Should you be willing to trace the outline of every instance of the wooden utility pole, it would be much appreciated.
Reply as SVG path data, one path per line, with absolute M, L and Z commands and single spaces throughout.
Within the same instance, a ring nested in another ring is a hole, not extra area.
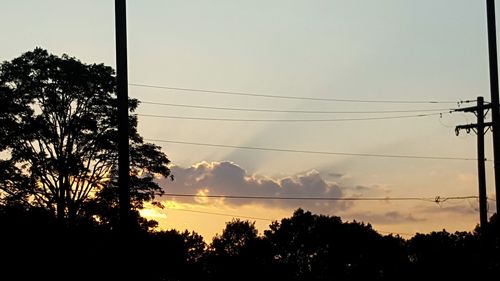
M 487 213 L 487 197 L 486 186 L 485 163 L 484 140 L 485 129 L 484 116 L 485 118 L 484 105 L 484 101 L 483 97 L 477 97 L 477 109 L 476 113 L 477 117 L 477 147 L 478 169 L 479 200 L 480 206 L 480 224 L 484 232 L 487 227 L 488 220 Z
M 490 83 L 492 124 L 493 145 L 494 163 L 496 203 L 500 201 L 500 124 L 499 91 L 498 73 L 497 48 L 495 9 L 495 4 L 494 0 L 486 0 L 487 10 L 488 41 L 489 59 Z M 497 203 L 497 215 L 500 215 L 500 204 Z
M 115 0 L 115 17 L 116 39 L 116 69 L 117 85 L 118 115 L 118 174 L 119 198 L 120 226 L 122 233 L 126 235 L 130 229 L 131 225 L 130 207 L 129 172 L 129 135 L 128 112 L 128 83 L 127 60 L 127 41 L 126 18 L 126 0 Z
M 490 105 L 484 105 L 484 97 L 477 97 L 477 106 L 459 109 L 454 111 L 469 112 L 474 113 L 477 117 L 477 123 L 457 126 L 455 129 L 457 136 L 462 129 L 469 133 L 471 130 L 475 132 L 477 136 L 478 179 L 479 193 L 480 226 L 483 232 L 486 231 L 488 222 L 487 211 L 487 201 L 486 186 L 485 165 L 484 140 L 485 129 L 492 127 L 492 122 L 484 123 L 485 111 L 486 109 L 490 108 Z

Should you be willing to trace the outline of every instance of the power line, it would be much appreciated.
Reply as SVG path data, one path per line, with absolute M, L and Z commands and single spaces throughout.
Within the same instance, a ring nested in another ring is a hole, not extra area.
M 401 100 L 372 100 L 350 99 L 325 98 L 313 97 L 288 96 L 278 95 L 264 94 L 247 92 L 225 91 L 204 89 L 192 88 L 188 88 L 165 86 L 144 84 L 134 83 L 129 83 L 130 86 L 138 87 L 159 89 L 202 93 L 207 94 L 231 95 L 270 98 L 280 99 L 303 100 L 321 101 L 334 102 L 341 102 L 364 103 L 383 103 L 406 104 L 456 104 L 456 101 L 441 101 L 429 100 L 427 101 L 423 100 L 419 101 Z
M 337 122 L 360 121 L 387 120 L 392 119 L 396 119 L 415 118 L 433 116 L 441 116 L 444 112 L 439 113 L 422 114 L 414 115 L 408 115 L 392 116 L 378 117 L 356 118 L 349 118 L 327 119 L 250 119 L 228 118 L 214 118 L 200 117 L 178 116 L 161 115 L 143 114 L 137 114 L 138 116 L 147 117 L 157 118 L 176 119 L 188 120 L 211 121 L 216 121 L 239 122 Z
M 197 210 L 190 209 L 178 208 L 167 207 L 167 209 L 177 211 L 189 212 L 194 213 L 213 215 L 229 217 L 235 218 L 239 218 L 256 220 L 269 221 L 273 222 L 274 221 L 279 221 L 274 219 L 258 217 L 241 215 L 232 214 L 224 213 L 213 212 Z M 374 229 L 374 231 L 385 234 L 395 234 L 403 236 L 412 236 L 415 234 L 401 232 L 383 231 Z
M 209 195 L 189 194 L 167 193 L 163 196 L 180 197 L 193 197 L 212 198 L 235 199 L 243 199 L 266 200 L 291 200 L 314 201 L 423 201 L 435 203 L 439 203 L 448 201 L 453 200 L 476 199 L 479 197 L 477 196 L 457 196 L 445 197 L 437 196 L 432 198 L 430 197 L 361 197 L 288 197 L 266 196 L 253 196 L 231 195 Z
M 275 221 L 273 220 L 268 218 L 264 218 L 249 216 L 240 215 L 236 215 L 224 213 L 220 213 L 204 211 L 188 209 L 178 208 L 170 208 L 166 207 L 171 210 L 176 210 L 189 212 L 205 214 L 214 215 L 224 216 L 229 217 L 233 217 L 258 220 L 271 221 Z
M 176 107 L 191 108 L 211 110 L 239 111 L 248 112 L 259 112 L 282 113 L 293 113 L 316 114 L 374 114 L 397 113 L 424 112 L 450 112 L 455 109 L 439 108 L 441 109 L 424 109 L 402 110 L 389 110 L 367 111 L 338 111 L 316 110 L 284 110 L 272 109 L 250 108 L 226 107 L 209 106 L 197 105 L 192 105 L 172 103 L 166 103 L 147 101 L 141 100 L 140 103 L 144 104 L 165 106 Z
M 249 150 L 270 151 L 277 152 L 300 153 L 308 154 L 329 155 L 349 156 L 366 157 L 395 158 L 414 159 L 441 160 L 452 160 L 473 161 L 478 160 L 474 158 L 456 157 L 432 156 L 401 155 L 376 154 L 358 153 L 324 151 L 300 150 L 289 149 L 269 148 L 259 147 L 245 146 L 241 146 L 218 144 L 214 144 L 194 142 L 177 141 L 173 140 L 155 139 L 145 139 L 146 141 L 178 144 L 210 147 L 227 148 L 244 149 Z

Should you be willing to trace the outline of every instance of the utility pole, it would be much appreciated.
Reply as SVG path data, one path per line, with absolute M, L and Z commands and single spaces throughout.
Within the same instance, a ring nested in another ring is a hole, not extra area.
M 127 61 L 127 41 L 126 18 L 126 0 L 115 0 L 115 17 L 116 39 L 117 96 L 118 106 L 118 174 L 119 198 L 120 230 L 126 237 L 131 227 L 130 205 L 129 174 L 129 135 L 128 112 L 128 84 Z
M 497 47 L 495 9 L 495 4 L 494 0 L 486 0 L 487 10 L 488 41 L 489 57 L 490 85 L 491 101 L 492 127 L 493 143 L 494 165 L 495 184 L 496 202 L 500 202 L 500 123 L 499 92 Z M 500 215 L 500 204 L 497 203 L 497 215 Z
M 455 130 L 458 137 L 460 131 L 465 129 L 468 134 L 471 130 L 476 133 L 477 137 L 478 178 L 479 194 L 480 227 L 483 232 L 486 231 L 488 222 L 487 211 L 487 201 L 486 186 L 485 165 L 484 140 L 484 135 L 488 129 L 492 126 L 491 122 L 484 123 L 485 111 L 486 109 L 490 108 L 490 105 L 484 105 L 484 97 L 477 97 L 477 106 L 464 108 L 455 110 L 455 111 L 466 112 L 473 112 L 477 117 L 477 123 L 457 126 Z

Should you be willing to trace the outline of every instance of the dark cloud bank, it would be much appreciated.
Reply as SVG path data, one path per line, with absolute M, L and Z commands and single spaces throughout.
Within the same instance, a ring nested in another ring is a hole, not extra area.
M 166 179 L 159 180 L 161 186 L 165 189 L 166 193 L 175 194 L 198 194 L 202 192 L 207 195 L 250 196 L 279 197 L 334 197 L 339 198 L 352 195 L 362 197 L 363 195 L 382 192 L 387 194 L 387 191 L 376 186 L 372 187 L 365 186 L 343 187 L 337 183 L 325 180 L 320 173 L 314 170 L 293 176 L 277 179 L 273 179 L 259 175 L 248 174 L 243 168 L 232 162 L 201 162 L 188 168 L 175 166 L 171 168 L 175 178 L 173 182 Z M 390 211 L 386 210 L 380 213 L 367 212 L 346 214 L 355 203 L 351 201 L 326 201 L 304 200 L 267 200 L 251 199 L 224 199 L 222 204 L 231 206 L 258 205 L 267 208 L 283 208 L 294 209 L 301 208 L 324 214 L 337 215 L 342 212 L 348 218 L 372 223 L 395 224 L 406 222 L 422 222 L 422 219 L 414 217 L 410 214 L 403 214 L 397 211 Z M 221 204 L 221 199 L 204 199 L 189 197 L 176 197 L 168 196 L 163 199 L 169 200 L 174 199 L 180 202 L 196 204 Z
M 195 194 L 201 191 L 207 190 L 209 195 L 256 196 L 283 197 L 340 197 L 344 195 L 340 186 L 336 183 L 325 181 L 317 171 L 312 171 L 294 176 L 277 179 L 272 179 L 257 175 L 250 175 L 242 168 L 233 162 L 202 162 L 187 168 L 175 166 L 171 168 L 175 178 L 173 182 L 164 179 L 159 181 L 167 193 L 186 194 Z M 306 208 L 317 211 L 325 211 L 329 213 L 333 210 L 341 210 L 348 207 L 348 202 L 338 201 L 315 201 L 293 200 L 268 200 L 246 199 L 225 199 L 223 204 L 234 205 L 259 204 L 268 207 Z M 177 197 L 176 200 L 186 202 L 199 202 L 191 198 L 185 198 Z

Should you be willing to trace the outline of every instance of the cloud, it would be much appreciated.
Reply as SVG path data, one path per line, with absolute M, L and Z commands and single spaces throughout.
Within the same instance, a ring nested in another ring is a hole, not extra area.
M 178 166 L 170 167 L 176 180 L 172 182 L 165 179 L 159 180 L 160 185 L 165 189 L 166 193 L 177 194 L 222 195 L 235 196 L 287 197 L 343 197 L 342 188 L 336 183 L 327 181 L 315 170 L 296 175 L 278 179 L 274 179 L 260 175 L 251 175 L 245 170 L 233 162 L 201 162 L 186 168 Z M 245 199 L 228 199 L 199 197 L 195 198 L 176 197 L 175 200 L 189 203 L 206 204 L 249 205 L 250 204 L 281 208 L 285 207 L 294 208 L 306 208 L 318 211 L 328 211 L 344 209 L 348 207 L 350 203 L 339 201 L 291 200 L 265 200 L 249 198 Z
M 445 202 L 444 204 L 436 206 L 437 205 L 422 205 L 417 208 L 420 213 L 425 214 L 456 214 L 465 215 L 478 214 L 479 208 L 477 202 L 468 201 L 470 202 L 459 202 L 459 205 L 449 205 Z
M 162 213 L 157 209 L 153 208 L 145 208 L 141 210 L 140 211 L 141 216 L 142 216 L 154 219 L 164 219 L 167 217 L 166 214 Z
M 326 174 L 330 177 L 335 178 L 340 178 L 344 176 L 344 174 L 335 172 L 329 172 Z
M 421 222 L 426 220 L 426 219 L 414 217 L 411 213 L 407 214 L 402 213 L 397 211 L 389 211 L 391 212 L 379 213 L 374 213 L 370 212 L 362 213 L 351 213 L 345 217 L 350 217 L 354 218 L 358 221 L 368 222 L 374 224 L 396 224 L 412 222 Z
M 374 184 L 370 185 L 358 185 L 343 187 L 344 194 L 348 194 L 348 196 L 359 197 L 388 197 L 391 192 L 391 188 L 387 185 L 381 184 Z
M 353 188 L 357 191 L 363 192 L 361 191 L 368 191 L 372 189 L 371 187 L 360 185 L 358 185 Z

